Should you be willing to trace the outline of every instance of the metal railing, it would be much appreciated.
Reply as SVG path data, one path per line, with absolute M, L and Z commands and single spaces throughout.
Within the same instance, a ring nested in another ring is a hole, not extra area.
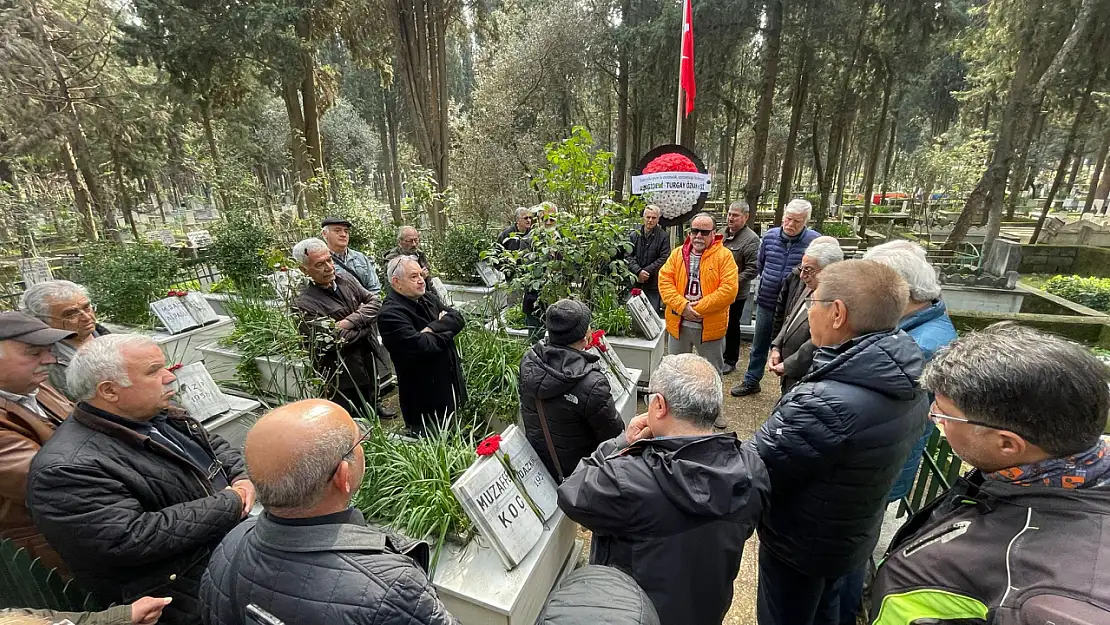
M 916 513 L 922 507 L 947 490 L 959 477 L 962 470 L 962 461 L 956 456 L 948 442 L 939 429 L 934 427 L 926 445 L 914 484 L 908 495 L 900 501 L 898 517 Z
M 17 608 L 48 609 L 58 611 L 79 612 L 100 610 L 106 607 L 87 593 L 80 590 L 72 580 L 66 581 L 56 569 L 48 569 L 36 559 L 32 559 L 26 549 L 19 547 L 10 539 L 0 540 L 0 609 Z

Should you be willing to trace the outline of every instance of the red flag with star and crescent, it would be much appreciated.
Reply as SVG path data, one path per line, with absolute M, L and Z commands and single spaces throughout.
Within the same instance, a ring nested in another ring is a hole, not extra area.
M 693 111 L 696 92 L 696 86 L 694 72 L 694 46 L 692 16 L 692 0 L 684 0 L 684 10 L 681 49 L 680 82 L 680 88 L 685 91 L 686 96 L 685 107 L 685 115 L 687 116 Z

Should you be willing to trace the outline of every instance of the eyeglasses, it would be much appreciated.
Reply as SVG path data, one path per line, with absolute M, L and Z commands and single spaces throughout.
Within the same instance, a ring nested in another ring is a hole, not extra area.
M 799 272 L 801 276 L 809 276 L 818 272 L 822 269 L 818 267 L 808 266 L 802 265 Z
M 807 305 L 817 302 L 824 303 L 831 303 L 837 300 L 819 299 L 815 298 L 812 293 L 806 296 L 805 300 Z
M 714 229 L 700 229 L 691 227 L 689 230 L 692 236 L 709 236 L 714 233 Z
M 47 315 L 48 318 L 64 321 L 74 321 L 83 315 L 90 318 L 95 317 L 96 306 L 90 302 L 86 302 L 84 305 L 76 309 L 68 310 L 61 316 L 53 316 Z
M 333 471 L 333 476 L 338 470 L 341 463 L 349 458 L 359 446 L 373 434 L 373 429 L 369 422 L 361 419 L 355 419 L 356 426 L 358 427 L 360 435 L 359 439 L 344 453 L 336 467 L 335 471 Z

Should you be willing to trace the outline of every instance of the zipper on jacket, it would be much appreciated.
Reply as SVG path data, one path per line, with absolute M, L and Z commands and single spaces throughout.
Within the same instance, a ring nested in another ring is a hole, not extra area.
M 902 552 L 903 557 L 910 557 L 919 551 L 937 542 L 946 543 L 964 534 L 971 523 L 970 521 L 958 521 L 907 546 Z

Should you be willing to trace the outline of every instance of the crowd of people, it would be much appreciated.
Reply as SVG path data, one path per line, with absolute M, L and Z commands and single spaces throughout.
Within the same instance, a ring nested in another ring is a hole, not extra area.
M 923 248 L 907 241 L 891 241 L 848 261 L 836 240 L 808 229 L 809 203 L 788 203 L 782 224 L 759 237 L 747 226 L 748 206 L 732 204 L 721 232 L 712 214 L 697 214 L 673 251 L 656 207 L 646 207 L 625 263 L 666 321 L 669 352 L 650 375 L 643 413 L 623 423 L 598 356 L 588 348 L 593 321 L 588 304 L 570 298 L 528 311 L 545 330 L 520 363 L 520 413 L 526 437 L 558 485 L 559 507 L 592 534 L 588 566 L 570 575 L 548 596 L 541 623 L 720 624 L 729 610 L 746 543 L 758 533 L 758 625 L 850 625 L 864 614 L 875 625 L 1110 623 L 1110 450 L 1102 435 L 1110 408 L 1108 368 L 1085 348 L 1053 335 L 1008 324 L 957 337 Z M 371 432 L 369 420 L 394 416 L 382 406 L 378 381 L 382 366 L 396 369 L 400 412 L 409 431 L 418 435 L 467 401 L 455 339 L 466 321 L 428 288 L 431 271 L 416 229 L 403 227 L 385 261 L 385 292 L 375 261 L 348 247 L 351 223 L 327 218 L 318 237 L 299 242 L 292 252 L 308 279 L 291 304 L 326 382 L 322 397 L 279 406 L 255 422 L 239 451 L 174 404 L 175 378 L 160 348 L 146 335 L 108 332 L 82 286 L 61 280 L 28 288 L 18 312 L 0 313 L 0 534 L 113 609 L 93 615 L 55 615 L 27 609 L 2 615 L 31 622 L 253 624 L 273 617 L 284 623 L 456 623 L 429 579 L 429 546 L 371 524 L 351 504 L 367 469 L 361 444 Z M 906 521 L 873 571 L 884 513 L 910 492 L 928 439 L 938 428 L 970 471 Z M 744 308 L 755 310 L 754 333 L 745 377 L 729 391 L 739 397 L 758 393 L 765 369 L 779 377 L 781 397 L 750 441 L 727 429 L 724 377 L 738 370 Z M 556 209 L 520 210 L 498 240 L 505 247 L 526 245 L 533 218 L 554 224 Z

